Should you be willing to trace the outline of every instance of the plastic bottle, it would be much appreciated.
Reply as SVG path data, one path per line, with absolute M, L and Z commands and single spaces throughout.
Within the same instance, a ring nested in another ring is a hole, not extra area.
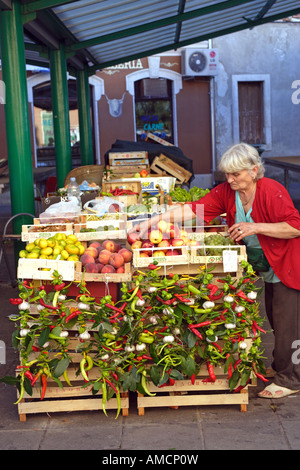
M 75 177 L 71 177 L 70 180 L 70 182 L 67 189 L 67 194 L 69 201 L 70 199 L 75 197 L 77 200 L 81 208 L 81 202 L 80 189 Z

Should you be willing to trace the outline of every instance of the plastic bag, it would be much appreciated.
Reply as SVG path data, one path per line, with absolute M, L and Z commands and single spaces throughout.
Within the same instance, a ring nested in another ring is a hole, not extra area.
M 42 213 L 41 213 L 39 217 L 41 222 L 48 223 L 47 220 L 52 219 L 56 220 L 65 218 L 71 221 L 73 219 L 81 213 L 81 208 L 78 201 L 76 197 L 72 197 L 68 202 L 63 200 L 57 203 L 51 205 Z
M 105 196 L 104 196 L 102 200 L 100 200 L 94 199 L 89 201 L 84 205 L 84 209 L 92 212 L 95 213 L 100 216 L 104 215 L 105 213 L 112 212 L 111 207 L 112 206 L 116 207 L 118 206 L 120 212 L 122 211 L 124 207 L 124 203 L 121 202 L 109 197 Z

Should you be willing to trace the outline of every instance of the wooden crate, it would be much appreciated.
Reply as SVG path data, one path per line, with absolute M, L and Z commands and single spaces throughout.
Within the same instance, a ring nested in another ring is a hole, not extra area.
M 122 203 L 126 207 L 134 204 L 141 203 L 142 199 L 142 190 L 140 181 L 124 182 L 114 182 L 113 180 L 110 182 L 104 182 L 102 186 L 102 192 L 106 193 L 110 193 L 117 188 L 127 190 L 131 190 L 134 194 L 130 195 L 116 196 L 111 196 L 111 198 L 117 201 Z M 101 197 L 97 197 L 96 200 L 101 199 Z
M 189 261 L 189 255 L 187 246 L 181 246 L 179 247 L 169 247 L 174 250 L 177 248 L 182 251 L 180 255 L 168 256 L 154 257 L 156 256 L 141 257 L 141 253 L 147 253 L 151 255 L 158 251 L 163 251 L 163 248 L 157 247 L 149 248 L 133 249 L 133 267 L 147 267 L 155 261 L 157 261 L 159 266 L 187 265 L 188 265 Z
M 151 132 L 147 132 L 147 134 L 146 141 L 150 140 L 149 139 L 159 143 L 166 146 L 174 146 L 173 144 L 152 133 Z
M 84 273 L 81 262 L 76 262 L 76 271 L 74 277 L 74 281 L 81 281 L 82 279 L 87 282 L 115 283 L 128 282 L 132 281 L 132 274 L 131 263 L 125 263 L 124 267 L 126 272 L 122 273 Z
M 201 248 L 192 246 L 190 248 L 190 255 L 189 262 L 192 264 L 202 265 L 210 269 L 214 268 L 212 272 L 215 274 L 225 273 L 223 265 L 223 256 L 212 256 L 214 255 L 202 256 L 197 254 L 197 249 L 213 249 L 234 250 L 238 251 L 237 258 L 237 270 L 234 275 L 232 272 L 232 276 L 241 277 L 243 272 L 241 265 L 241 261 L 247 261 L 246 249 L 245 245 L 211 246 L 207 245 L 203 245 Z
M 237 393 L 230 392 L 227 376 L 224 375 L 222 367 L 214 367 L 214 371 L 216 376 L 216 382 L 208 382 L 208 374 L 202 366 L 193 385 L 190 379 L 184 380 L 176 380 L 173 386 L 156 387 L 151 381 L 148 385 L 149 392 L 156 393 L 156 396 L 143 395 L 138 392 L 137 401 L 138 415 L 145 415 L 145 408 L 156 407 L 168 407 L 177 408 L 180 406 L 196 406 L 219 405 L 240 405 L 241 412 L 246 412 L 249 401 L 249 385 Z
M 156 173 L 160 173 L 163 170 L 168 174 L 176 178 L 177 182 L 181 184 L 186 183 L 191 179 L 192 173 L 186 170 L 176 163 L 169 158 L 162 154 L 157 157 L 156 156 L 151 165 L 151 170 Z
M 112 220 L 86 221 L 79 224 L 74 224 L 74 233 L 79 241 L 104 240 L 108 239 L 117 240 L 125 240 L 127 236 L 126 227 L 126 223 L 124 219 L 118 220 Z M 94 229 L 97 231 L 91 232 L 81 232 L 81 229 Z M 108 229 L 105 228 L 108 227 Z
M 73 223 L 68 223 L 66 224 L 48 224 L 22 225 L 21 240 L 27 242 L 32 242 L 37 239 L 44 238 L 50 238 L 58 233 L 62 233 L 68 236 L 69 235 L 73 234 Z
M 110 152 L 108 157 L 110 169 L 114 172 L 118 169 L 116 168 L 125 167 L 130 168 L 130 173 L 132 170 L 132 166 L 135 171 L 135 167 L 141 165 L 149 166 L 148 152 L 144 151 L 140 151 L 138 152 L 121 152 L 113 153 L 115 152 Z
M 73 261 L 50 260 L 46 259 L 34 259 L 20 258 L 18 261 L 17 275 L 18 279 L 24 279 L 47 280 L 53 280 L 53 271 L 56 269 L 65 281 L 75 281 L 75 273 L 76 263 Z
M 67 374 L 72 386 L 70 386 L 64 381 L 63 377 L 58 378 L 62 381 L 63 388 L 59 387 L 53 379 L 47 378 L 47 388 L 44 400 L 40 400 L 41 390 L 39 382 L 33 387 L 33 392 L 32 397 L 25 392 L 23 400 L 18 404 L 18 410 L 20 421 L 26 421 L 27 414 L 84 411 L 102 411 L 102 392 L 100 391 L 95 395 L 92 394 L 92 386 L 83 387 L 85 384 L 82 375 L 77 373 L 82 356 L 82 353 L 76 351 L 76 347 L 80 344 L 77 334 L 78 326 L 66 330 L 69 332 L 68 343 L 68 352 L 71 362 L 67 370 Z M 128 416 L 129 412 L 129 398 L 127 392 L 121 392 L 121 412 L 123 416 Z M 117 399 L 114 397 L 107 401 L 105 406 L 106 410 L 117 410 L 118 406 Z M 89 379 L 92 380 L 99 378 L 99 373 L 96 366 L 88 372 Z M 57 351 L 54 343 L 54 349 L 46 356 L 49 360 L 57 357 Z M 31 322 L 36 323 L 38 319 L 37 311 L 31 305 L 31 316 L 37 318 Z M 29 356 L 30 361 L 38 358 L 40 352 L 32 352 Z M 86 329 L 91 332 L 97 329 L 92 330 L 92 322 L 86 322 Z M 88 353 L 92 358 L 97 352 L 96 350 Z

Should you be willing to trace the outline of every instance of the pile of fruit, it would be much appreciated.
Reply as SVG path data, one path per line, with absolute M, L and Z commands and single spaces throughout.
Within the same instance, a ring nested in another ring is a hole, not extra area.
M 134 228 L 128 231 L 127 240 L 130 245 L 132 249 L 139 249 L 139 257 L 157 257 L 179 255 L 183 252 L 180 247 L 185 246 L 196 246 L 200 243 L 195 240 L 191 239 L 187 229 L 182 229 L 176 224 L 167 223 L 166 221 L 161 220 L 150 228 L 146 234 L 142 237 L 140 232 Z
M 48 238 L 38 238 L 33 242 L 28 243 L 25 247 L 25 249 L 19 251 L 19 258 L 38 259 L 47 259 L 73 261 L 79 261 L 80 256 L 84 253 L 85 249 L 83 245 L 74 234 L 67 235 L 63 233 L 58 233 L 53 236 Z
M 106 240 L 101 243 L 96 241 L 89 244 L 89 245 L 79 258 L 86 273 L 124 273 L 125 269 L 124 265 L 132 260 L 132 251 L 126 248 L 122 248 L 121 245 L 112 240 Z

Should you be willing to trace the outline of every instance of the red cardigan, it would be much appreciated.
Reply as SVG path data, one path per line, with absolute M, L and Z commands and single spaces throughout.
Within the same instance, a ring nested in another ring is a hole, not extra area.
M 284 221 L 296 229 L 300 230 L 300 216 L 298 211 L 295 207 L 287 190 L 279 183 L 274 180 L 265 177 L 257 181 L 255 198 L 253 203 L 251 216 L 254 222 L 259 223 L 275 223 Z M 291 239 L 281 239 L 262 235 L 258 235 L 259 242 L 269 262 L 275 273 L 282 283 L 289 287 L 300 290 L 300 237 Z M 199 200 L 191 203 L 191 208 L 195 214 L 198 203 L 204 205 L 204 219 L 207 224 L 217 216 L 226 213 L 227 224 L 230 228 L 235 222 L 235 215 L 236 211 L 235 202 L 235 191 L 231 189 L 229 184 L 225 182 L 212 189 L 208 194 Z

